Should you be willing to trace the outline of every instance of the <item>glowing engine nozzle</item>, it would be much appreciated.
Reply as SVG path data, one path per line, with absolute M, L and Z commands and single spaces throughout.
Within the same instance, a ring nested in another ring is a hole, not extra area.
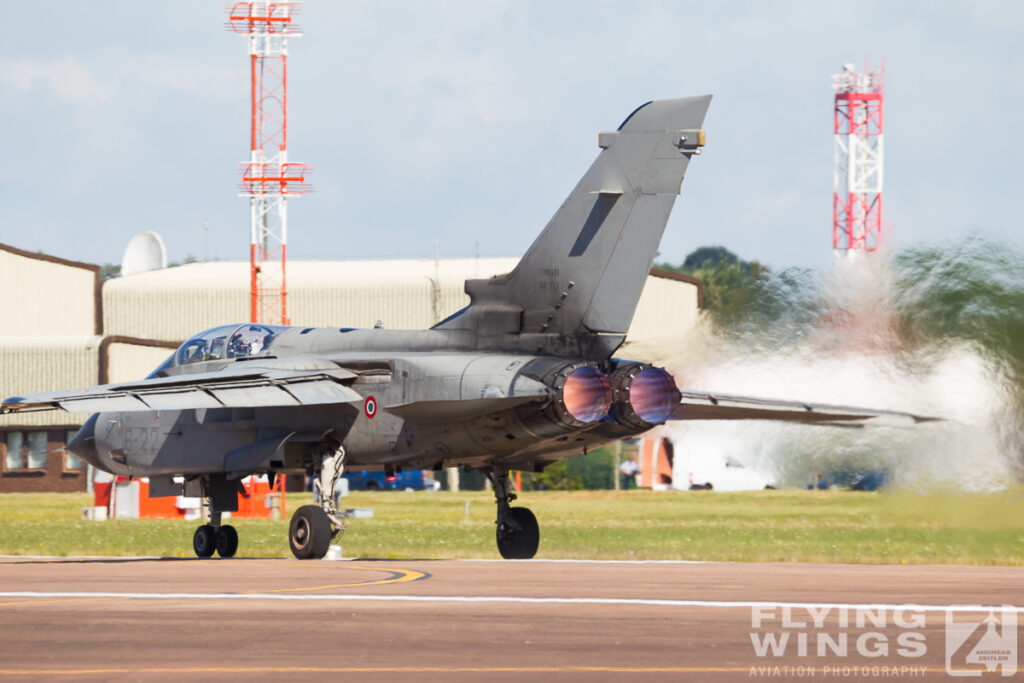
M 613 417 L 621 423 L 640 428 L 648 428 L 652 425 L 663 423 L 671 417 L 680 400 L 680 393 L 672 376 L 664 369 L 637 364 L 618 369 L 613 375 L 612 379 L 616 392 L 616 400 L 612 410 Z
M 673 378 L 668 372 L 660 368 L 646 367 L 635 376 L 629 388 L 629 400 L 635 414 L 646 422 L 655 423 L 665 422 L 672 414 L 680 400 L 680 395 Z
M 589 423 L 601 420 L 608 414 L 612 399 L 612 393 L 610 385 L 606 377 L 594 367 L 584 366 L 576 369 L 567 377 L 562 388 L 562 401 L 567 412 L 576 420 L 583 423 Z

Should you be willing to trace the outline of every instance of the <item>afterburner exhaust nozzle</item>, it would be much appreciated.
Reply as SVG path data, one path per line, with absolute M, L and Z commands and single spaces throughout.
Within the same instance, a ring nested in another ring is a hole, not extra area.
M 608 415 L 612 400 L 612 391 L 608 380 L 603 373 L 591 366 L 581 366 L 572 371 L 566 378 L 561 390 L 561 398 L 566 410 L 572 418 L 582 423 L 590 423 L 599 421 Z
M 661 368 L 638 363 L 632 365 L 621 367 L 612 374 L 612 384 L 615 391 L 615 399 L 611 413 L 615 420 L 622 424 L 639 428 L 644 428 L 663 423 L 671 417 L 681 398 L 680 393 L 671 374 Z

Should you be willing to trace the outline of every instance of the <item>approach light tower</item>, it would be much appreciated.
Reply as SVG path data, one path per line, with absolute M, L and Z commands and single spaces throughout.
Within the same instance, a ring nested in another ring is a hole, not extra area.
M 842 73 L 832 77 L 835 93 L 834 116 L 834 187 L 833 210 L 833 248 L 838 251 L 875 251 L 882 243 L 881 220 L 883 173 L 883 128 L 884 68 L 873 72 L 866 67 L 864 73 L 857 73 L 853 64 L 844 64 Z
M 311 167 L 287 160 L 287 38 L 301 36 L 301 28 L 292 21 L 301 9 L 301 1 L 272 2 L 254 0 L 227 5 L 227 29 L 248 37 L 250 57 L 251 89 L 250 158 L 242 164 L 240 196 L 250 198 L 251 290 L 251 321 L 289 325 L 286 280 L 287 198 L 303 195 L 312 189 L 304 180 Z

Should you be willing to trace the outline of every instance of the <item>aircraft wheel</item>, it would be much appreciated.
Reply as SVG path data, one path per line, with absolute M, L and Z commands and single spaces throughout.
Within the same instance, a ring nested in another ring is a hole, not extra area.
M 194 533 L 193 542 L 193 547 L 197 556 L 201 558 L 207 558 L 213 555 L 216 544 L 216 533 L 213 526 L 206 524 L 198 527 Z
M 499 520 L 497 531 L 497 543 L 500 554 L 505 559 L 529 559 L 535 556 L 539 545 L 539 527 L 535 516 L 529 508 L 510 508 L 507 521 Z
M 297 509 L 291 518 L 289 533 L 289 543 L 294 556 L 299 559 L 321 559 L 326 555 L 333 535 L 330 521 L 325 513 L 319 506 L 307 505 Z
M 216 533 L 216 551 L 219 556 L 223 558 L 233 557 L 237 551 L 238 543 L 238 534 L 234 527 L 229 525 L 224 525 L 219 527 Z

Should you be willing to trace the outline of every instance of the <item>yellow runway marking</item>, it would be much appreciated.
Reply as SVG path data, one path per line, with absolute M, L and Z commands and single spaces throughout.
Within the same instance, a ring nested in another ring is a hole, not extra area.
M 349 588 L 404 583 L 431 577 L 426 572 L 388 567 L 370 567 L 346 564 L 337 568 L 342 569 L 351 569 L 359 571 L 384 572 L 394 574 L 389 578 L 343 583 L 318 585 L 316 586 L 246 591 L 240 591 L 240 594 L 253 594 L 303 592 L 341 588 Z M 0 607 L 30 605 L 43 605 L 61 603 L 108 600 L 126 600 L 130 598 L 111 596 L 103 596 L 92 598 L 85 597 L 79 598 L 45 599 L 0 602 Z M 323 565 L 308 565 L 300 564 L 299 566 L 322 569 Z M 273 563 L 257 562 L 256 564 L 267 566 L 281 566 Z
M 568 666 L 481 667 L 294 667 L 257 666 L 243 667 L 145 667 L 70 669 L 0 669 L 0 675 L 22 676 L 59 675 L 167 674 L 221 674 L 302 673 L 479 673 L 632 673 L 641 674 L 664 673 L 694 674 L 705 673 L 738 673 L 749 674 L 757 665 L 738 667 L 658 667 Z M 944 669 L 921 666 L 914 669 L 918 674 L 933 673 L 945 673 Z M 823 673 L 828 667 L 802 667 L 805 672 Z M 851 669 L 871 668 L 871 665 L 850 665 Z
M 178 561 L 192 558 L 166 557 L 103 556 L 90 556 L 86 557 L 74 556 L 4 556 L 0 561 L 0 565 L 13 565 L 47 563 L 61 564 L 74 563 L 89 564 L 106 562 L 111 563 L 131 563 L 135 564 L 164 562 L 168 560 Z
M 370 567 L 351 565 L 345 565 L 339 568 L 367 571 L 386 572 L 400 575 L 382 579 L 372 580 L 350 583 L 331 584 L 307 587 L 274 589 L 268 590 L 242 591 L 247 594 L 295 592 L 369 586 L 410 582 L 429 577 L 428 573 L 388 567 Z M 298 565 L 302 566 L 308 566 L 316 568 L 316 565 Z

